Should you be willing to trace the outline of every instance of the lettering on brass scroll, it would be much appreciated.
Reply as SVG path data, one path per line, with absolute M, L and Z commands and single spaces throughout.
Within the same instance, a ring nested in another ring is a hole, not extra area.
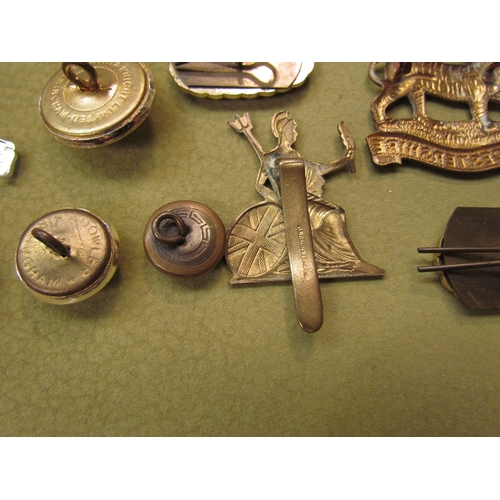
M 491 121 L 488 112 L 488 102 L 500 102 L 500 63 L 479 63 L 457 64 L 415 62 L 411 63 L 386 63 L 384 70 L 384 79 L 379 78 L 376 72 L 375 62 L 371 64 L 369 72 L 370 78 L 381 87 L 380 93 L 373 101 L 371 107 L 378 132 L 367 137 L 367 142 L 374 161 L 377 165 L 400 164 L 404 158 L 448 170 L 464 172 L 478 172 L 500 167 L 500 123 Z M 425 108 L 425 98 L 427 94 L 446 100 L 468 103 L 472 119 L 466 121 L 449 121 L 435 120 L 427 116 Z M 397 119 L 387 117 L 386 108 L 403 97 L 408 97 L 415 113 L 412 118 Z
M 323 198 L 324 175 L 348 165 L 354 173 L 354 141 L 347 127 L 342 123 L 338 126 L 346 151 L 340 158 L 326 163 L 316 163 L 303 159 L 293 147 L 297 136 L 295 121 L 288 116 L 288 112 L 282 111 L 275 114 L 272 120 L 272 130 L 279 144 L 272 150 L 266 153 L 253 134 L 251 121 L 248 112 L 229 123 L 232 128 L 245 136 L 250 143 L 261 163 L 256 182 L 256 190 L 265 200 L 248 208 L 239 215 L 229 228 L 226 255 L 226 260 L 233 274 L 229 284 L 263 283 L 292 280 L 291 258 L 287 242 L 293 237 L 296 244 L 292 253 L 297 262 L 307 262 L 312 256 L 313 266 L 298 266 L 304 277 L 314 273 L 319 279 L 336 278 L 353 278 L 383 276 L 385 271 L 364 261 L 356 250 L 348 235 L 344 210 Z M 302 165 L 305 188 L 300 201 L 303 207 L 301 217 L 297 214 L 287 217 L 289 206 L 299 205 L 299 201 L 286 203 L 283 190 L 292 191 L 292 196 L 298 196 L 299 189 L 290 187 L 298 183 L 291 180 L 291 186 L 284 186 L 282 182 L 287 182 L 288 172 L 282 177 L 282 172 L 293 164 Z M 310 232 L 313 247 L 307 243 Z

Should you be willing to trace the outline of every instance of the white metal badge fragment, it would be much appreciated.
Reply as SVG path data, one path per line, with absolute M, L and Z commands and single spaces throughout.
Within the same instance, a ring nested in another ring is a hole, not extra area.
M 0 177 L 12 177 L 14 172 L 15 164 L 17 156 L 15 149 L 15 145 L 11 142 L 0 139 Z

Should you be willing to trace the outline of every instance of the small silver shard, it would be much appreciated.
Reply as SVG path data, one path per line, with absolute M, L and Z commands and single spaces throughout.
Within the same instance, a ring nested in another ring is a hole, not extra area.
M 15 145 L 11 142 L 0 139 L 0 177 L 12 177 L 14 172 L 15 164 L 17 156 L 15 149 Z

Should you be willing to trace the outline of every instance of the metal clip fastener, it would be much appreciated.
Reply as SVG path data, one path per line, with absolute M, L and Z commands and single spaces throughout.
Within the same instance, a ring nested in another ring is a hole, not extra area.
M 303 84 L 314 67 L 314 63 L 285 62 L 176 62 L 170 64 L 170 71 L 177 85 L 183 90 L 198 97 L 221 98 L 229 98 L 267 96 L 273 95 L 277 92 L 284 92 Z
M 448 290 L 452 292 L 469 308 L 484 309 L 500 308 L 500 296 L 498 292 L 500 280 L 500 208 L 483 208 L 457 207 L 448 221 L 444 235 L 439 247 L 424 247 L 418 248 L 418 253 L 437 253 L 434 266 L 421 266 L 417 268 L 419 272 L 438 272 L 442 283 Z

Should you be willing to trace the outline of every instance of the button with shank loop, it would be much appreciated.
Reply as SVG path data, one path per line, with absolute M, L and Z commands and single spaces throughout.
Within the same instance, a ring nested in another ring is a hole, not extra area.
M 119 260 L 119 238 L 114 228 L 98 216 L 84 209 L 78 208 L 65 208 L 45 214 L 30 225 L 21 236 L 16 255 L 16 272 L 20 280 L 31 293 L 42 301 L 54 304 L 67 304 L 81 301 L 92 296 L 104 287 L 111 279 L 117 268 Z
M 150 218 L 146 226 L 144 236 L 144 246 L 147 256 L 152 264 L 160 271 L 170 276 L 177 277 L 193 277 L 202 275 L 212 270 L 220 261 L 224 255 L 225 241 L 225 229 L 220 219 L 214 211 L 202 204 L 191 201 L 177 201 L 166 205 L 157 210 Z
M 147 117 L 151 109 L 156 93 L 156 88 L 154 76 L 147 66 L 141 63 L 93 63 L 71 62 L 62 64 L 62 68 L 50 79 L 40 99 L 40 115 L 45 126 L 51 135 L 57 140 L 71 146 L 82 147 L 97 147 L 117 141 L 136 129 Z

